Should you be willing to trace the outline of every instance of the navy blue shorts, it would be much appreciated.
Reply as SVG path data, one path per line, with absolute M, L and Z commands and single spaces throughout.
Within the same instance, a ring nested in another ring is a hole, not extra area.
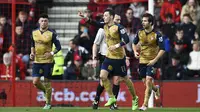
M 112 76 L 119 76 L 123 77 L 127 75 L 127 71 L 125 59 L 126 58 L 122 59 L 113 59 L 105 58 L 105 59 L 102 64 L 101 69 L 108 71 L 111 76 L 112 73 Z
M 34 63 L 32 69 L 33 69 L 32 76 L 33 77 L 39 77 L 44 76 L 46 78 L 51 79 L 53 67 L 53 63 L 48 63 L 42 64 L 38 63 Z
M 141 78 L 146 78 L 144 77 L 149 76 L 154 77 L 154 75 L 156 74 L 157 66 L 159 65 L 155 64 L 152 66 L 147 66 L 147 64 L 139 64 L 139 74 Z

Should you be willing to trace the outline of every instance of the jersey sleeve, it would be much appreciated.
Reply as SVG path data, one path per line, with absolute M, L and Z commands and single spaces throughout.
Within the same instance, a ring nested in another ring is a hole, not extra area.
M 161 34 L 162 33 L 156 32 L 157 36 L 156 39 L 157 37 L 157 43 L 159 47 L 161 50 L 165 50 L 164 43 L 164 39 Z
M 54 43 L 54 44 L 56 48 L 53 52 L 55 53 L 53 54 L 55 54 L 61 50 L 61 45 L 59 39 L 58 41 L 58 36 L 56 32 L 53 32 L 52 43 Z
M 99 28 L 103 28 L 105 24 L 103 21 L 96 21 L 91 19 L 87 22 L 90 24 L 95 26 Z
M 124 27 L 122 25 L 118 25 L 119 29 L 120 39 L 121 37 L 122 42 L 120 42 L 120 46 L 123 46 L 127 44 L 128 42 L 129 44 L 129 38 Z
M 138 44 L 139 40 L 139 30 L 136 34 L 135 38 L 134 38 L 133 42 L 135 45 Z
M 31 38 L 31 47 L 35 47 L 35 44 L 32 34 L 30 38 Z

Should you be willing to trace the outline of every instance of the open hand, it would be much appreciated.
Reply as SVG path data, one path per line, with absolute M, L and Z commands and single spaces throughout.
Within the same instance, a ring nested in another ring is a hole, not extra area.
M 84 17 L 84 15 L 82 11 L 78 11 L 78 16 L 82 17 L 83 19 Z
M 148 64 L 147 65 L 147 66 L 151 66 L 155 64 L 157 61 L 158 60 L 152 59 L 154 60 L 150 60 Z
M 45 58 L 49 58 L 53 56 L 50 52 L 47 52 L 44 54 Z
M 117 48 L 115 47 L 117 46 L 113 45 L 109 47 L 108 50 L 113 51 Z

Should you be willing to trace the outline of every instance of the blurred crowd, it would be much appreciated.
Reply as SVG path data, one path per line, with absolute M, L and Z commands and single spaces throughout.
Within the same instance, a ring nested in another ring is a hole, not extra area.
M 27 77 L 25 76 L 30 76 L 30 72 L 28 72 L 28 68 L 31 68 L 30 63 L 29 57 L 31 45 L 31 39 L 30 37 L 32 30 L 38 27 L 38 22 L 37 24 L 38 17 L 40 13 L 47 12 L 45 7 L 49 7 L 50 3 L 51 4 L 52 0 L 49 0 L 49 2 L 34 0 L 21 0 L 20 2 L 16 1 L 17 5 L 16 6 L 17 11 L 16 9 L 15 38 L 15 43 L 13 46 L 12 41 L 12 35 L 11 37 L 12 32 L 11 27 L 12 27 L 11 16 L 11 12 L 9 13 L 7 12 L 11 11 L 11 4 L 0 4 L 0 11 L 1 9 L 0 16 L 0 66 L 0 79 L 9 79 L 11 76 L 11 68 L 10 64 L 6 64 L 4 63 L 9 62 L 12 60 L 5 57 L 7 56 L 3 54 L 8 54 L 12 55 L 13 51 L 13 48 L 16 48 L 16 58 L 15 56 L 16 62 L 16 80 L 23 80 Z M 23 4 L 23 3 L 27 3 L 28 4 Z M 36 13 L 38 14 L 36 16 L 35 12 Z M 9 2 L 7 1 L 6 1 L 4 2 Z M 10 60 L 8 61 L 5 60 Z
M 200 79 L 199 49 L 200 45 L 199 39 L 200 29 L 200 6 L 197 0 L 155 0 L 154 8 L 155 22 L 154 29 L 161 32 L 164 38 L 166 52 L 162 59 L 159 61 L 160 65 L 157 74 L 156 79 L 169 80 L 193 80 Z M 85 16 L 97 21 L 102 21 L 103 11 L 107 8 L 112 8 L 115 12 L 117 14 L 121 16 L 121 23 L 126 29 L 130 42 L 125 48 L 127 56 L 129 57 L 130 65 L 127 73 L 132 79 L 136 80 L 140 79 L 138 72 L 138 61 L 139 60 L 135 59 L 131 45 L 134 38 L 138 29 L 142 28 L 141 21 L 141 17 L 144 13 L 148 12 L 147 9 L 148 4 L 145 2 L 137 2 L 125 4 L 115 4 L 109 5 L 95 4 L 94 0 L 90 0 L 87 8 L 84 12 Z M 94 26 L 87 23 L 84 18 L 79 21 L 78 33 L 70 43 L 70 47 L 69 52 L 65 58 L 65 66 L 73 65 L 77 66 L 76 61 L 77 51 L 81 59 L 80 59 L 79 63 L 81 63 L 83 68 L 88 67 L 88 71 L 87 76 L 82 72 L 74 74 L 76 77 L 76 79 L 98 79 L 98 70 L 93 68 L 91 63 L 92 61 L 91 57 L 92 53 L 92 47 L 98 28 Z M 71 57 L 70 61 L 71 63 L 66 63 L 69 62 L 69 57 Z M 64 75 L 68 75 L 68 71 Z M 69 80 L 71 78 L 66 78 Z
M 199 39 L 200 31 L 200 5 L 198 0 L 155 0 L 154 8 L 155 22 L 154 29 L 160 31 L 164 37 L 165 47 L 166 53 L 159 62 L 160 66 L 157 73 L 156 79 L 169 80 L 193 80 L 200 79 L 200 37 Z M 78 29 L 78 33 L 69 43 L 69 48 L 67 53 L 64 57 L 63 69 L 64 73 L 59 74 L 63 76 L 55 79 L 74 80 L 98 80 L 99 76 L 99 64 L 97 67 L 93 67 L 92 52 L 92 48 L 93 44 L 98 28 L 90 24 L 89 25 L 84 18 L 79 21 Z M 18 11 L 16 23 L 16 43 L 14 47 L 11 43 L 11 24 L 10 19 L 6 15 L 0 14 L 0 54 L 3 58 L 3 54 L 7 52 L 12 52 L 12 48 L 15 47 L 17 55 L 16 60 L 17 64 L 20 64 L 17 67 L 17 72 L 19 72 L 17 76 L 19 79 L 23 80 L 25 76 L 30 76 L 29 72 L 27 72 L 27 68 L 30 68 L 29 54 L 30 52 L 30 34 L 32 30 L 37 27 L 37 20 L 34 14 L 36 10 L 37 6 L 36 0 L 28 0 L 31 4 L 28 12 L 24 11 Z M 148 2 L 136 2 L 124 4 L 118 4 L 106 5 L 96 4 L 94 0 L 90 0 L 87 6 L 87 10 L 84 10 L 84 15 L 94 20 L 101 22 L 103 15 L 103 11 L 108 8 L 112 8 L 115 12 L 121 16 L 121 23 L 125 28 L 129 37 L 130 43 L 125 46 L 126 53 L 129 58 L 130 63 L 127 74 L 134 80 L 140 79 L 138 72 L 138 60 L 134 56 L 132 48 L 132 42 L 135 36 L 137 31 L 142 28 L 141 19 L 140 21 L 142 15 L 147 12 Z M 1 67 L 5 69 L 0 71 L 1 74 L 6 74 L 5 71 L 6 67 L 2 65 L 4 65 L 1 59 Z

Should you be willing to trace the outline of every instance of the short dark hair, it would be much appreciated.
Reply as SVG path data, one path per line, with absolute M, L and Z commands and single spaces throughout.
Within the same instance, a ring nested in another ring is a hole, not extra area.
M 188 17 L 192 22 L 193 20 L 189 13 L 187 13 L 182 16 L 185 17 L 185 16 Z
M 106 12 L 110 12 L 108 13 L 114 17 L 115 13 L 112 9 L 108 8 L 105 10 L 103 11 Z
M 23 24 L 21 22 L 17 22 L 16 25 L 16 27 L 23 27 Z
M 142 18 L 147 17 L 148 18 L 148 22 L 152 24 L 150 25 L 154 25 L 155 21 L 154 23 L 154 19 L 153 15 L 149 14 L 151 13 L 146 13 L 144 14 L 143 14 Z
M 176 32 L 183 31 L 183 30 L 182 26 L 178 26 L 180 27 L 177 27 Z
M 198 44 L 196 45 L 200 46 L 200 41 L 195 40 L 193 43 L 194 44 Z
M 120 13 L 115 13 L 115 15 L 121 16 Z
M 180 56 L 178 55 L 172 55 L 172 58 L 178 60 L 180 60 Z
M 77 46 L 79 45 L 79 43 L 78 39 L 74 38 L 69 41 L 73 42 L 71 43 Z
M 130 10 L 132 11 L 132 15 L 134 12 L 132 8 L 127 8 L 126 13 L 129 9 Z
M 39 18 L 47 18 L 48 20 L 48 15 L 45 13 L 41 13 L 43 14 L 40 14 Z
M 7 18 L 3 15 L 0 15 L 0 18 Z

